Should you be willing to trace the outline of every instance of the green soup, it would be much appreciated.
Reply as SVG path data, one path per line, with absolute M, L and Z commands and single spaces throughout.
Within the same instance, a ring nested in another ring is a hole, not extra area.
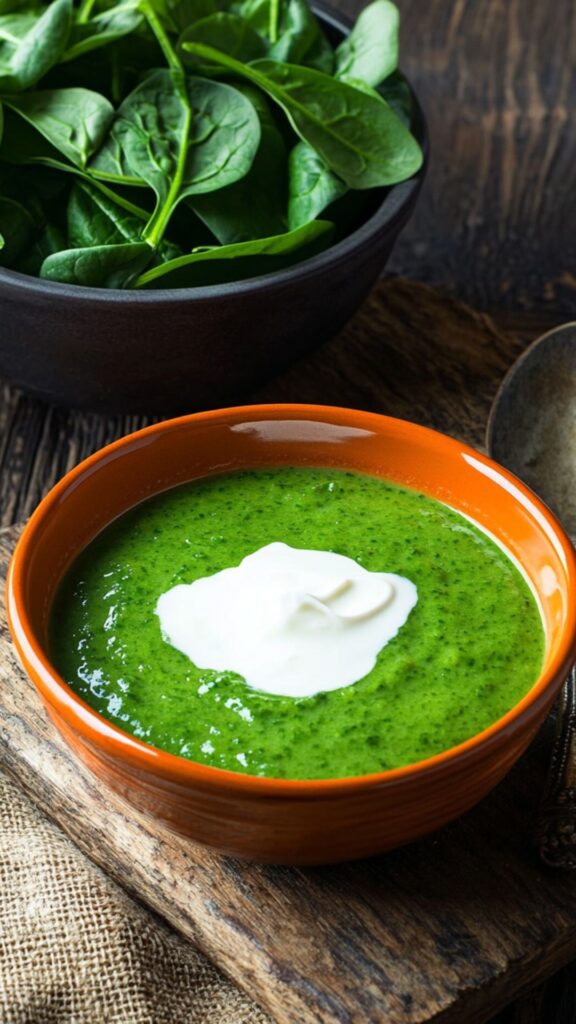
M 220 476 L 174 489 L 137 506 L 101 533 L 76 561 L 60 588 L 52 620 L 52 652 L 55 665 L 74 690 L 92 707 L 127 732 L 173 754 L 221 768 L 272 777 L 314 779 L 364 774 L 406 765 L 450 748 L 487 727 L 517 703 L 535 682 L 543 661 L 544 637 L 540 614 L 530 589 L 515 565 L 490 538 L 454 511 L 427 496 L 367 476 L 336 470 L 285 468 Z M 163 639 L 155 609 L 159 596 L 179 583 L 187 583 L 239 564 L 244 557 L 275 540 L 295 547 L 339 552 L 371 571 L 397 573 L 416 583 L 419 601 L 397 636 L 380 651 L 373 671 L 351 686 L 299 699 L 262 694 L 233 673 L 202 670 Z

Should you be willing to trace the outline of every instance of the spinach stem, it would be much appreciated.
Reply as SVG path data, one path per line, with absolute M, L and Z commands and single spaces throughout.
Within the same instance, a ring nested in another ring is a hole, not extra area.
M 150 217 L 149 212 L 143 208 L 132 203 L 111 189 L 110 189 L 97 179 L 87 175 L 85 180 L 89 180 L 100 192 L 127 212 L 144 221 L 148 221 Z
M 280 0 L 270 0 L 269 34 L 270 42 L 272 43 L 276 43 L 278 38 L 278 28 L 280 5 Z
M 184 42 L 183 49 L 236 72 L 242 77 L 246 78 L 267 91 L 268 91 L 268 79 L 250 65 L 242 63 L 231 56 L 210 46 L 204 44 L 191 42 Z
M 35 161 L 40 164 L 46 166 L 71 174 L 77 177 L 81 180 L 87 181 L 95 187 L 112 201 L 125 210 L 142 220 L 147 222 L 150 218 L 150 212 L 131 202 L 108 187 L 93 174 L 62 162 L 51 158 L 43 158 Z
M 176 169 L 165 199 L 154 212 L 143 232 L 142 237 L 152 246 L 156 247 L 161 241 L 179 197 L 185 171 L 192 118 L 184 68 L 172 45 L 164 28 L 148 0 L 141 0 L 140 8 L 151 28 L 166 58 L 169 68 L 172 72 L 175 87 L 180 96 L 184 110 L 184 122 Z
M 184 102 L 185 115 L 182 138 L 176 169 L 167 195 L 161 206 L 156 210 L 143 232 L 143 239 L 156 248 L 162 238 L 179 197 L 184 176 L 188 151 L 188 142 L 192 119 L 192 115 L 187 96 Z
M 160 20 L 147 0 L 141 0 L 140 9 L 144 15 L 161 48 L 170 69 L 178 73 L 179 75 L 184 76 L 184 68 L 172 45 L 168 36 Z
M 96 0 L 82 0 L 77 16 L 77 23 L 82 24 L 86 23 L 90 17 Z

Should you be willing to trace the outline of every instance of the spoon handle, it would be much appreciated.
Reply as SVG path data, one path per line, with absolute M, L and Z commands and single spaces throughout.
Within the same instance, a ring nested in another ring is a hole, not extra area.
M 560 695 L 557 710 L 556 729 L 547 781 L 538 817 L 536 840 L 541 859 L 549 866 L 568 869 L 576 869 L 576 666 L 571 671 Z

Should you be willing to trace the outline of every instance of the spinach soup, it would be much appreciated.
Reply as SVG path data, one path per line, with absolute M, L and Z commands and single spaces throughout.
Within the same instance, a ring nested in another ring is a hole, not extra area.
M 494 541 L 471 522 L 433 498 L 376 478 L 334 469 L 278 468 L 211 477 L 167 491 L 135 507 L 104 530 L 81 554 L 61 584 L 54 607 L 51 626 L 52 657 L 62 677 L 91 707 L 132 735 L 173 754 L 223 769 L 279 778 L 316 779 L 365 774 L 410 764 L 456 745 L 496 721 L 525 695 L 539 675 L 544 653 L 544 631 L 536 600 L 518 568 Z M 291 679 L 271 670 L 278 649 L 276 607 L 262 588 L 262 576 L 272 564 L 276 579 L 292 580 L 300 562 L 307 585 L 283 596 L 288 632 L 282 635 Z M 195 631 L 167 605 L 178 596 L 196 607 Z

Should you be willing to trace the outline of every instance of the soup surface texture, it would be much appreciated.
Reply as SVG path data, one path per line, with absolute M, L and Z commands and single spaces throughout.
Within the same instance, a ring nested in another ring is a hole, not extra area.
M 544 653 L 543 625 L 533 594 L 516 566 L 488 536 L 447 506 L 417 492 L 364 475 L 332 469 L 280 468 L 219 476 L 172 489 L 135 507 L 107 528 L 83 552 L 64 579 L 55 602 L 51 628 L 52 658 L 61 675 L 88 704 L 129 733 L 178 756 L 229 770 L 281 778 L 316 779 L 365 774 L 406 765 L 456 745 L 496 721 L 526 693 L 539 675 Z M 299 699 L 262 693 L 231 672 L 200 669 L 163 637 L 155 609 L 161 593 L 240 563 L 244 557 L 277 540 L 296 548 L 332 551 L 348 556 L 370 571 L 400 574 L 416 584 L 419 600 L 396 636 L 380 651 L 374 669 L 353 685 Z

